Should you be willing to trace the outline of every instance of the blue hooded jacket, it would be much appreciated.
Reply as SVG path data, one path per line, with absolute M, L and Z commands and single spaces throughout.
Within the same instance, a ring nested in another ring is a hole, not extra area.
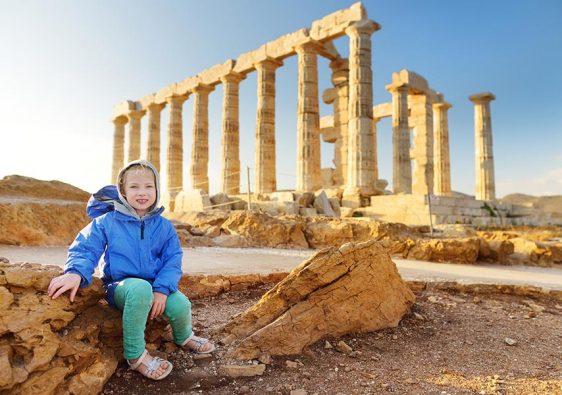
M 118 181 L 122 179 L 125 171 L 134 164 L 141 164 L 153 170 L 156 181 L 156 202 L 141 219 L 121 194 L 116 186 L 112 185 L 104 187 L 90 198 L 87 207 L 87 213 L 93 220 L 77 236 L 69 248 L 64 273 L 77 273 L 82 277 L 81 287 L 86 287 L 91 283 L 93 274 L 102 254 L 104 254 L 103 281 L 106 288 L 108 301 L 113 304 L 113 291 L 118 282 L 130 277 L 145 279 L 151 283 L 154 291 L 168 295 L 177 291 L 182 272 L 182 249 L 174 227 L 169 220 L 161 216 L 164 207 L 157 207 L 159 196 L 158 174 L 155 168 L 147 161 L 140 160 L 131 162 L 123 168 L 119 174 Z

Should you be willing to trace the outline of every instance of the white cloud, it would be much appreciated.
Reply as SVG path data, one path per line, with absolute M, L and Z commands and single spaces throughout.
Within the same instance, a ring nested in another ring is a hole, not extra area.
M 531 179 L 507 180 L 497 183 L 497 195 L 500 197 L 513 193 L 523 193 L 536 196 L 551 195 L 562 195 L 562 167 L 549 170 L 545 173 Z

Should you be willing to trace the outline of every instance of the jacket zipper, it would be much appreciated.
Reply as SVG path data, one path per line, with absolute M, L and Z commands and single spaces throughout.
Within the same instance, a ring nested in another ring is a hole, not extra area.
M 144 239 L 144 221 L 141 221 L 141 240 Z

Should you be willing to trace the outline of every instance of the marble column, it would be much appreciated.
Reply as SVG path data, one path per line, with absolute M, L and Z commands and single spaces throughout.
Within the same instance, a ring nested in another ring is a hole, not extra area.
M 320 153 L 319 118 L 318 73 L 318 57 L 317 53 L 319 45 L 313 42 L 309 42 L 298 46 L 296 50 L 298 57 L 298 90 L 297 121 L 297 182 L 296 191 L 312 192 L 322 188 Z
M 255 65 L 257 72 L 257 110 L 256 133 L 256 144 L 254 182 L 254 189 L 255 193 L 267 193 L 276 191 L 276 163 L 275 140 L 275 70 L 282 65 L 282 62 L 274 59 L 267 59 L 260 62 Z
M 201 189 L 208 193 L 209 191 L 208 164 L 209 160 L 209 152 L 208 135 L 209 131 L 208 122 L 208 101 L 209 93 L 215 88 L 205 85 L 199 85 L 193 90 L 194 96 L 193 118 L 192 137 L 191 164 L 190 168 L 191 186 L 194 189 Z
M 141 153 L 141 137 L 140 133 L 141 125 L 141 119 L 144 114 L 143 111 L 132 110 L 127 114 L 128 122 L 128 152 L 127 161 L 130 162 L 134 160 L 140 159 Z
M 119 172 L 124 165 L 124 154 L 125 126 L 127 122 L 127 117 L 121 116 L 117 117 L 113 120 L 114 126 L 113 152 L 111 183 L 116 183 Z
M 451 107 L 451 104 L 444 102 L 433 104 L 434 138 L 434 193 L 437 195 L 451 195 L 450 165 L 449 137 L 448 118 L 448 111 Z
M 433 178 L 434 174 L 433 163 L 433 118 L 432 101 L 430 95 L 420 94 L 410 95 L 411 107 L 411 113 L 410 118 L 412 122 L 414 138 L 413 139 L 412 158 L 414 161 L 412 194 L 425 195 L 433 193 Z
M 350 40 L 349 69 L 348 145 L 347 164 L 347 178 L 344 196 L 355 196 L 355 202 L 358 195 L 372 195 L 375 191 L 375 183 L 378 178 L 376 158 L 376 137 L 374 132 L 373 111 L 372 73 L 371 62 L 371 36 L 373 32 L 379 29 L 379 25 L 369 20 L 363 20 L 350 25 L 345 31 Z
M 394 193 L 399 193 L 410 194 L 412 191 L 412 175 L 410 153 L 410 130 L 408 122 L 408 86 L 392 86 L 387 88 L 392 95 L 392 133 L 393 155 L 393 189 Z
M 147 150 L 146 159 L 154 165 L 158 172 L 160 172 L 160 154 L 161 148 L 160 139 L 161 115 L 161 111 L 164 107 L 164 104 L 160 104 L 152 103 L 147 106 L 148 122 L 148 129 Z
M 169 118 L 167 140 L 167 187 L 169 210 L 174 211 L 175 196 L 183 189 L 183 133 L 182 106 L 188 96 L 181 96 L 175 95 L 167 98 L 167 102 L 169 110 Z
M 222 163 L 221 192 L 228 194 L 239 194 L 240 188 L 240 158 L 239 147 L 240 143 L 239 132 L 239 83 L 244 78 L 241 74 L 231 73 L 220 78 L 223 85 L 222 116 Z
M 330 62 L 330 66 L 332 73 L 331 80 L 336 90 L 336 96 L 334 102 L 334 127 L 338 132 L 338 137 L 335 143 L 334 152 L 334 163 L 336 167 L 334 178 L 335 184 L 339 186 L 345 186 L 347 177 L 348 127 L 348 118 L 349 82 L 349 63 L 347 59 L 338 59 Z
M 493 151 L 492 129 L 491 120 L 490 102 L 496 98 L 492 93 L 486 92 L 469 96 L 469 98 L 474 104 L 475 113 L 474 117 L 475 127 L 476 185 L 476 199 L 489 201 L 495 199 L 495 181 Z

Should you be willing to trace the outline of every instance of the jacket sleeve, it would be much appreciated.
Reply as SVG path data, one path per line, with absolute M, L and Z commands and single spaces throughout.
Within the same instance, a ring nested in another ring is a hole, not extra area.
M 179 281 L 182 275 L 182 259 L 183 253 L 180 242 L 174 227 L 169 221 L 166 221 L 167 225 L 167 236 L 162 251 L 161 259 L 163 263 L 161 268 L 158 272 L 152 285 L 153 291 L 168 295 L 177 291 Z
M 101 256 L 106 248 L 107 240 L 102 221 L 102 217 L 98 217 L 81 230 L 69 248 L 67 259 L 63 273 L 73 273 L 78 274 L 82 277 L 80 287 L 85 287 L 91 284 L 92 280 L 92 276 Z

